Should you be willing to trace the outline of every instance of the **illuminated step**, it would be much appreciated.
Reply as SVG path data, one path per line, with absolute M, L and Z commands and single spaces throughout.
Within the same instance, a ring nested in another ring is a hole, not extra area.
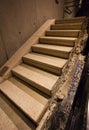
M 44 113 L 46 106 L 45 106 L 39 102 L 31 96 L 29 95 L 19 88 L 14 84 L 8 80 L 7 80 L 0 85 L 1 86 L 2 86 L 0 89 L 0 91 L 8 97 L 16 106 L 20 109 L 30 118 L 31 118 L 37 125 L 42 117 L 43 112 Z
M 52 89 L 55 85 L 58 79 L 58 76 L 56 76 L 47 72 L 45 72 L 39 69 L 35 69 L 35 67 L 31 67 L 27 65 L 23 64 L 21 65 L 19 65 L 12 70 L 12 71 L 14 75 L 28 83 L 39 90 L 49 95 L 52 95 Z
M 34 44 L 36 45 L 32 45 L 32 51 L 34 52 L 41 53 L 49 55 L 51 55 L 63 58 L 69 58 L 71 51 L 72 53 L 73 48 L 72 47 L 58 46 L 54 45 L 42 44 Z
M 83 23 L 66 23 L 64 24 L 59 24 L 51 25 L 51 29 L 54 30 L 82 30 L 86 28 L 85 24 L 84 26 Z
M 77 38 L 61 37 L 55 37 L 49 36 L 51 37 L 47 36 L 43 36 L 45 37 L 40 37 L 39 39 L 40 43 L 51 44 L 55 45 L 68 46 L 73 47 L 74 46 L 77 39 Z
M 76 38 L 83 35 L 82 34 L 80 30 L 48 30 L 48 31 L 46 31 L 46 36 L 54 36 L 54 37 L 64 37 L 64 41 L 66 38 L 65 37 L 76 37 Z M 74 38 L 73 40 L 75 40 Z M 70 39 L 70 38 L 69 39 Z M 67 39 L 68 40 L 68 39 Z
M 63 67 L 64 67 L 67 61 L 66 59 L 59 58 L 45 55 L 36 53 L 30 53 L 24 56 L 23 57 L 24 62 L 29 64 L 43 69 L 56 74 L 59 75 L 61 75 Z
M 63 23 L 61 24 L 66 23 L 79 23 L 77 22 L 81 23 L 79 22 L 84 22 L 86 19 L 85 15 L 84 17 L 76 17 L 63 19 L 59 19 L 55 20 L 55 23 L 58 24 Z

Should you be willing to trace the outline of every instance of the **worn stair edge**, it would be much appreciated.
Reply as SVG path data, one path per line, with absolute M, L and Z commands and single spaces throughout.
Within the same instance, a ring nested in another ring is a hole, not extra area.
M 60 75 L 62 74 L 62 69 L 66 63 L 68 61 L 64 59 L 63 59 L 50 56 L 40 54 L 34 53 L 30 53 L 26 55 L 23 57 L 24 64 L 25 63 L 26 63 L 37 67 L 45 70 L 55 74 Z
M 47 30 L 46 32 L 46 36 L 52 36 L 56 37 L 54 36 L 59 37 L 76 37 L 76 38 L 80 36 L 82 36 L 82 34 L 81 30 Z
M 41 120 L 43 113 L 44 113 L 47 106 L 45 106 L 39 102 L 29 95 L 24 92 L 24 91 L 20 89 L 15 85 L 9 81 L 7 80 L 0 85 L 1 86 L 0 91 L 8 97 L 17 107 L 21 110 L 32 120 L 37 124 L 39 124 L 40 119 Z
M 32 50 L 33 52 L 45 54 L 55 56 L 62 58 L 68 59 L 73 49 L 72 47 L 59 46 L 49 45 L 45 44 L 47 45 L 43 44 L 36 44 L 32 46 Z
M 50 37 L 52 36 L 48 37 L 49 36 L 46 37 L 45 35 L 44 37 L 40 37 L 39 39 L 39 43 L 51 44 L 55 45 L 66 46 L 73 47 L 74 46 L 77 39 L 78 38 L 74 38 L 62 37 Z
M 35 73 L 34 68 L 33 66 L 33 70 L 28 69 L 26 65 L 25 67 L 21 65 L 19 65 L 12 70 L 12 71 L 15 76 L 19 78 L 28 83 L 34 87 L 50 96 L 52 96 L 52 89 L 56 83 L 58 79 L 58 76 L 55 76 L 55 79 L 53 79 L 43 74 L 41 74 L 42 69 L 40 72 L 39 68 L 37 73 L 36 71 Z
M 7 130 L 5 129 L 10 130 L 18 130 L 18 129 L 13 123 L 3 110 L 0 108 L 0 130 Z

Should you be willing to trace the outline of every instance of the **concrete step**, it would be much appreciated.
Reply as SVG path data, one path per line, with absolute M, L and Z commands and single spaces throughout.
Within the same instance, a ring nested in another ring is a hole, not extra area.
M 36 45 L 32 45 L 32 51 L 35 52 L 45 54 L 59 57 L 64 58 L 69 58 L 71 51 L 72 53 L 73 48 L 71 47 L 59 46 L 55 45 L 51 45 L 45 44 L 47 45 L 43 44 L 34 44 Z
M 64 24 L 59 24 L 51 25 L 51 29 L 54 30 L 83 30 L 87 27 L 81 23 L 66 23 Z
M 23 65 L 19 65 L 12 70 L 13 74 L 17 77 L 28 83 L 39 90 L 51 96 L 52 94 L 52 89 L 55 85 L 58 79 L 58 76 L 53 75 L 48 73 L 49 72 L 45 72 L 39 69 L 35 69 L 35 67 L 27 66 L 29 65 L 21 64 Z
M 85 15 L 84 17 L 76 17 L 72 18 L 60 19 L 55 20 L 55 23 L 58 24 L 63 23 L 61 24 L 66 23 L 77 23 L 84 22 L 86 19 Z
M 65 65 L 67 62 L 67 60 L 60 58 L 58 58 L 54 57 L 41 54 L 35 53 L 30 53 L 28 54 L 23 57 L 23 61 L 28 64 L 32 65 L 45 70 L 55 74 L 60 75 L 62 74 L 62 70 Z
M 8 80 L 4 81 L 6 82 L 3 82 L 0 86 L 2 86 L 0 89 L 0 91 L 8 97 L 16 106 L 20 109 L 31 119 L 37 124 L 39 124 L 39 120 L 40 121 L 45 110 L 46 106 L 45 106 L 39 102 L 31 96 L 29 95 L 19 88 L 14 84 Z
M 47 104 L 50 98 L 50 96 L 49 96 L 35 88 L 29 84 L 23 81 L 18 78 L 14 77 L 10 77 L 8 80 L 14 84 L 20 89 L 22 90 L 29 95 L 42 104 L 45 105 Z
M 8 117 L 11 121 L 16 127 L 18 130 L 36 130 L 36 126 L 37 127 L 35 123 L 29 118 L 27 118 L 29 117 L 25 115 L 27 114 L 22 113 L 24 112 L 20 110 L 22 109 L 20 109 L 8 98 L 6 98 L 8 97 L 4 95 L 6 94 L 3 94 L 0 90 L 0 107 Z M 11 126 L 10 125 L 6 123 L 6 124 L 9 126 L 5 128 L 4 124 L 1 125 L 3 125 L 3 129 L 6 130 L 13 130 Z M 5 119 L 4 121 L 1 122 L 4 123 L 5 123 Z M 1 118 L 1 113 L 0 116 Z M 6 120 L 7 122 L 7 119 Z M 7 128 L 9 129 L 6 129 Z
M 76 37 L 76 38 L 82 35 L 82 32 L 79 30 L 50 30 L 46 31 L 46 36 L 50 36 L 63 37 Z
M 40 37 L 39 40 L 40 43 L 51 44 L 55 45 L 66 46 L 73 47 L 75 45 L 75 41 L 78 39 L 76 38 L 62 37 L 51 37 L 53 36 L 49 37 L 48 36 L 46 37 L 45 35 L 44 37 Z
M 18 129 L 9 118 L 4 111 L 0 108 L 0 130 L 18 130 Z

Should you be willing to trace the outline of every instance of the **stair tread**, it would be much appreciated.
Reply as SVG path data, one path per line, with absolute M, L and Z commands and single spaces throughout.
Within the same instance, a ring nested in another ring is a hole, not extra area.
M 60 19 L 57 20 L 75 20 L 79 19 L 83 20 L 86 19 L 86 16 L 81 16 L 77 17 L 68 18 Z
M 47 30 L 47 32 L 80 32 L 82 30 Z
M 59 51 L 67 52 L 71 52 L 73 48 L 73 47 L 60 46 L 54 45 L 42 44 L 34 44 L 36 45 L 32 45 L 32 47 L 41 48 L 52 50 Z
M 34 88 L 30 85 L 19 79 L 14 77 L 10 77 L 12 78 L 7 79 L 14 84 L 19 88 L 25 92 L 29 95 L 31 96 L 39 102 L 44 105 L 46 105 L 50 98 L 48 95 L 46 95 L 40 91 L 35 88 Z
M 7 80 L 1 84 L 2 86 L 0 89 L 14 104 L 15 102 L 15 106 L 16 105 L 30 118 L 36 123 L 38 124 L 42 114 L 45 108 L 45 106 L 36 100 L 32 97 L 27 94 L 16 86 L 16 85 L 11 82 Z
M 59 40 L 69 40 L 67 41 L 71 40 L 75 40 L 74 41 L 78 38 L 70 37 L 53 37 L 49 36 L 51 37 L 47 36 L 42 36 L 44 37 L 40 37 L 40 39 L 48 39 L 52 40 L 50 39 L 54 40 L 52 39 Z M 54 31 L 53 29 L 52 31 Z M 56 29 L 56 31 L 57 31 L 57 30 Z M 58 31 L 59 31 L 59 30 L 58 29 Z
M 51 65 L 55 67 L 62 68 L 68 60 L 64 59 L 51 56 L 44 55 L 42 54 L 34 53 L 30 53 L 24 56 L 24 58 L 26 58 L 31 59 L 36 61 L 45 63 L 46 64 Z
M 76 38 L 80 35 L 78 34 L 81 34 L 81 30 L 47 30 L 46 32 L 46 36 L 51 36 L 55 37 L 53 36 L 58 37 L 64 37 L 62 38 L 68 37 L 66 38 L 70 37 L 68 38 L 72 37 Z M 71 40 L 75 40 L 77 39 L 73 39 Z M 63 40 L 65 40 L 64 38 Z M 68 39 L 67 38 L 67 40 L 68 40 Z
M 18 129 L 9 118 L 4 111 L 0 108 L 0 130 L 7 130 L 5 129 L 10 130 L 18 130 Z
M 58 76 L 53 76 L 52 73 L 51 75 L 48 75 L 50 74 L 48 73 L 47 72 L 45 76 L 44 71 L 41 70 L 40 72 L 40 69 L 35 69 L 37 70 L 36 72 L 34 68 L 36 67 L 32 67 L 32 69 L 29 69 L 29 66 L 18 65 L 17 67 L 16 67 L 12 70 L 14 74 L 20 78 L 21 78 L 38 89 L 50 95 L 51 95 L 51 92 L 53 87 L 57 81 L 58 80 Z
M 54 26 L 64 26 L 68 25 L 69 26 L 70 25 L 71 26 L 75 25 L 73 26 L 77 25 L 81 25 L 81 27 L 83 23 L 81 22 L 77 22 L 79 23 L 62 23 L 51 25 Z
M 78 38 L 72 37 L 70 37 L 66 36 L 68 37 L 62 36 L 58 37 L 60 36 L 56 37 L 58 36 L 43 36 L 39 38 L 39 43 L 48 44 L 55 45 L 66 46 L 73 47 L 74 46 L 77 39 Z M 59 34 L 57 33 L 56 33 L 57 35 Z M 58 29 L 58 31 L 59 31 L 59 30 Z M 63 32 L 63 34 L 64 34 L 64 33 Z M 68 36 L 68 33 L 67 34 Z
M 86 20 L 86 19 L 85 15 L 84 17 L 77 17 L 69 18 L 59 19 L 55 20 L 55 24 L 56 23 L 62 22 L 60 23 L 67 22 L 74 22 L 72 23 L 78 22 L 82 22 Z
M 57 24 L 51 25 L 51 30 L 64 30 L 62 29 L 66 30 L 64 29 L 69 30 L 74 30 L 79 29 L 77 30 L 82 30 L 86 28 L 86 23 L 85 25 L 82 23 L 59 23 L 61 24 Z

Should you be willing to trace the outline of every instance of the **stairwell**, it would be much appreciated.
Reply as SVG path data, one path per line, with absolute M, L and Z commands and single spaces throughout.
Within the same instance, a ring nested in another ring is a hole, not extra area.
M 16 54 L 2 67 L 0 71 L 1 75 L 0 92 L 0 116 L 1 114 L 0 129 L 3 130 L 18 130 L 28 130 L 32 129 L 32 130 L 40 128 L 40 123 L 49 107 L 51 101 L 60 87 L 58 84 L 60 81 L 63 74 L 63 72 L 66 76 L 66 68 L 68 68 L 69 63 L 75 54 L 79 55 L 81 51 L 81 46 L 84 47 L 84 44 L 87 38 L 87 34 L 86 30 L 87 24 L 87 18 L 85 17 L 76 17 L 78 18 L 66 19 L 54 20 L 50 22 L 49 27 L 47 22 L 45 25 L 47 26 L 47 30 L 43 32 L 44 24 L 41 30 L 40 30 L 36 32 L 34 36 L 30 38 Z M 4 67 L 7 67 L 6 71 L 4 72 Z M 33 43 L 34 39 L 35 41 L 33 45 Z M 40 31 L 41 35 L 39 33 Z

